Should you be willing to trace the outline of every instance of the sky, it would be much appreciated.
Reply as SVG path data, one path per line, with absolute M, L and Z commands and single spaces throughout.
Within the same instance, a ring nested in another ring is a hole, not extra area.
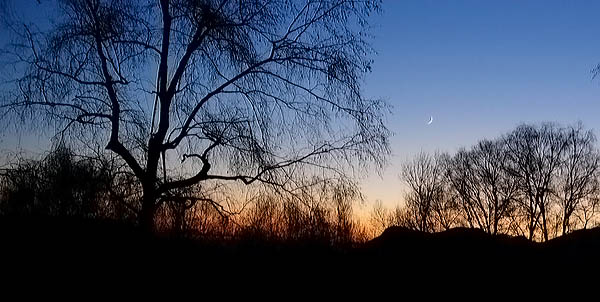
M 385 1 L 383 5 L 384 12 L 375 22 L 373 46 L 377 51 L 372 72 L 366 80 L 365 92 L 368 96 L 385 98 L 394 108 L 387 125 L 394 134 L 391 140 L 392 154 L 389 165 L 381 176 L 371 175 L 362 185 L 368 201 L 382 200 L 383 204 L 392 207 L 402 202 L 404 187 L 399 177 L 401 164 L 419 152 L 454 151 L 461 147 L 469 147 L 481 139 L 497 137 L 523 123 L 534 123 L 549 121 L 570 124 L 580 121 L 598 135 L 600 128 L 600 79 L 593 80 L 591 71 L 600 61 L 600 1 Z M 433 123 L 426 125 L 432 115 Z
M 383 14 L 374 18 L 372 45 L 377 52 L 372 71 L 366 78 L 364 91 L 367 96 L 386 99 L 394 108 L 388 118 L 388 126 L 394 134 L 391 140 L 392 155 L 388 167 L 379 175 L 375 173 L 361 182 L 368 205 L 378 199 L 391 208 L 402 202 L 403 185 L 398 175 L 401 163 L 419 152 L 454 151 L 461 147 L 469 147 L 482 138 L 493 138 L 509 131 L 521 123 L 533 123 L 551 121 L 568 124 L 580 121 L 588 128 L 600 130 L 600 79 L 593 80 L 591 71 L 600 61 L 600 1 L 383 1 Z M 7 150 L 19 145 L 19 138 L 6 131 L 0 137 L 1 150 Z M 16 4 L 37 7 L 34 0 L 15 1 Z M 33 145 L 43 145 L 43 137 L 31 139 Z M 434 123 L 426 124 L 432 116 Z

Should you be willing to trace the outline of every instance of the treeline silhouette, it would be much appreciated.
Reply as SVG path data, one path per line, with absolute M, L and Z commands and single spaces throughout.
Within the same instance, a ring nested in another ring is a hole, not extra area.
M 93 158 L 77 156 L 73 151 L 61 144 L 56 146 L 41 160 L 27 159 L 22 156 L 17 157 L 15 161 L 2 170 L 0 198 L 0 213 L 4 216 L 46 216 L 100 218 L 98 217 L 126 220 L 132 219 L 122 203 L 118 201 L 118 194 L 111 186 L 114 175 L 110 163 L 100 158 Z
M 215 241 L 251 239 L 266 242 L 313 242 L 325 246 L 350 247 L 367 241 L 392 225 L 425 232 L 438 232 L 459 227 L 480 229 L 491 235 L 523 236 L 530 240 L 544 241 L 580 229 L 594 228 L 599 222 L 600 194 L 600 158 L 595 145 L 596 139 L 593 133 L 579 125 L 564 127 L 550 123 L 538 125 L 523 125 L 495 140 L 482 140 L 469 149 L 461 149 L 453 155 L 442 153 L 431 155 L 422 153 L 402 166 L 401 177 L 408 186 L 404 204 L 391 211 L 377 201 L 372 208 L 369 221 L 355 215 L 355 204 L 362 199 L 358 186 L 348 180 L 338 179 L 316 182 L 296 195 L 262 189 L 248 194 L 221 194 L 222 200 L 203 198 L 191 203 L 164 202 L 158 210 L 157 224 L 158 234 Z M 117 159 L 101 156 L 79 156 L 63 144 L 57 144 L 46 156 L 38 160 L 19 157 L 2 170 L 0 193 L 0 214 L 4 217 L 72 217 L 118 221 L 133 226 L 138 223 L 140 191 L 129 174 L 119 172 Z
M 408 188 L 405 197 L 405 205 L 389 211 L 377 203 L 371 214 L 371 220 L 380 230 L 393 225 L 426 232 L 437 232 L 459 227 L 478 228 L 491 235 L 502 234 L 525 237 L 530 240 L 545 241 L 578 229 L 587 229 L 598 225 L 600 204 L 600 159 L 596 144 L 596 138 L 591 130 L 587 130 L 580 124 L 564 127 L 554 123 L 543 123 L 538 125 L 522 124 L 512 131 L 494 140 L 482 140 L 470 148 L 462 148 L 452 155 L 446 153 L 420 154 L 402 166 L 401 176 Z
M 252 282 L 255 277 L 253 271 L 274 276 L 297 274 L 303 276 L 329 262 L 341 264 L 342 259 L 348 259 L 348 251 L 369 238 L 353 215 L 352 203 L 359 193 L 354 186 L 340 182 L 325 184 L 301 198 L 279 195 L 273 192 L 254 192 L 252 196 L 232 207 L 219 207 L 210 201 L 199 201 L 193 204 L 163 203 L 156 220 L 157 232 L 151 235 L 139 225 L 135 204 L 139 189 L 115 168 L 116 162 L 109 158 L 80 156 L 64 145 L 59 145 L 39 160 L 21 158 L 2 169 L 0 195 L 0 258 L 6 260 L 3 265 L 4 274 L 15 276 L 23 274 L 29 284 L 44 283 L 56 279 L 55 273 L 96 278 L 107 273 L 112 280 L 121 280 L 128 283 L 150 276 L 181 276 L 185 272 L 199 272 L 198 278 L 205 280 L 222 280 L 235 271 L 237 280 Z M 127 271 L 124 275 L 114 274 L 118 271 Z M 222 200 L 224 206 L 230 201 Z
M 335 180 L 308 187 L 300 194 L 286 194 L 274 191 L 258 191 L 237 201 L 224 200 L 217 204 L 212 200 L 200 200 L 190 204 L 165 202 L 158 211 L 157 232 L 153 235 L 139 227 L 135 203 L 139 189 L 120 174 L 113 159 L 104 157 L 82 157 L 61 143 L 40 160 L 18 159 L 2 171 L 0 197 L 0 237 L 7 247 L 2 252 L 12 259 L 27 259 L 26 266 L 57 266 L 91 262 L 93 268 L 102 270 L 106 264 L 143 267 L 149 263 L 166 270 L 190 267 L 223 273 L 223 266 L 235 270 L 242 268 L 269 269 L 279 273 L 297 271 L 312 274 L 326 267 L 335 276 L 357 270 L 376 271 L 386 267 L 412 272 L 468 270 L 484 270 L 479 264 L 485 262 L 485 270 L 494 269 L 503 273 L 514 272 L 529 265 L 531 261 L 561 265 L 560 269 L 578 269 L 592 264 L 600 249 L 600 229 L 591 227 L 597 226 L 598 162 L 594 135 L 580 127 L 560 127 L 554 124 L 521 126 L 497 140 L 480 142 L 472 148 L 459 150 L 455 155 L 439 154 L 433 155 L 421 154 L 403 166 L 402 177 L 409 185 L 405 206 L 391 212 L 378 203 L 372 208 L 370 226 L 355 214 L 354 206 L 362 197 L 354 183 Z M 541 177 L 543 171 L 546 186 L 529 195 L 527 178 Z M 544 228 L 548 233 L 548 241 L 544 236 Z M 543 165 L 553 163 L 552 169 Z
M 164 202 L 156 220 L 158 236 L 190 238 L 207 241 L 252 241 L 266 243 L 305 243 L 326 246 L 347 247 L 369 239 L 368 231 L 353 214 L 353 205 L 361 196 L 354 184 L 340 180 L 330 180 L 306 189 L 299 194 L 288 195 L 263 190 L 254 192 L 249 196 L 233 195 L 240 200 L 234 200 L 225 193 L 219 203 L 207 198 L 192 203 Z M 81 219 L 118 222 L 133 227 L 138 226 L 136 200 L 140 195 L 135 183 L 119 172 L 113 159 L 101 156 L 91 157 L 79 156 L 63 144 L 57 144 L 46 156 L 38 160 L 19 158 L 2 171 L 0 193 L 0 215 L 5 219 L 28 219 L 32 218 L 49 221 Z

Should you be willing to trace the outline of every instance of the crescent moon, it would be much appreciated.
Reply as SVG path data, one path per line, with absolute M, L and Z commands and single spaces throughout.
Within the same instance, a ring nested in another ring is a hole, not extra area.
M 427 126 L 428 125 L 432 124 L 433 120 L 433 118 L 434 117 L 430 116 L 430 120 L 427 122 Z

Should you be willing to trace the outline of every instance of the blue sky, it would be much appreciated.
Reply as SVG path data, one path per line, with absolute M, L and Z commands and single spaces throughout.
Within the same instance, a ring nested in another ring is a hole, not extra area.
M 600 79 L 592 80 L 591 70 L 600 62 L 600 1 L 385 1 L 382 15 L 375 18 L 373 47 L 378 51 L 372 73 L 368 75 L 364 88 L 367 96 L 384 98 L 394 107 L 389 119 L 389 127 L 395 134 L 391 139 L 393 155 L 390 164 L 381 177 L 374 174 L 363 182 L 363 188 L 369 203 L 380 198 L 387 206 L 394 206 L 402 200 L 402 183 L 398 177 L 400 163 L 420 151 L 431 152 L 438 150 L 451 152 L 462 146 L 468 147 L 480 139 L 497 137 L 523 122 L 556 121 L 565 124 L 581 121 L 589 128 L 600 130 Z M 9 131 L 5 131 L 0 137 L 1 150 L 14 149 L 18 141 Z M 14 1 L 17 6 L 39 7 L 34 0 Z M 43 138 L 28 139 L 34 146 L 43 145 Z M 431 125 L 426 124 L 431 115 L 435 119 Z
M 591 71 L 600 61 L 600 1 L 385 1 L 383 15 L 376 20 L 374 47 L 378 51 L 372 73 L 368 77 L 365 87 L 368 96 L 385 98 L 394 108 L 389 120 L 389 127 L 395 134 L 391 141 L 393 152 L 390 165 L 382 177 L 372 176 L 363 184 L 368 200 L 380 199 L 386 204 L 393 206 L 402 200 L 402 185 L 398 177 L 400 163 L 420 151 L 431 152 L 438 150 L 451 152 L 463 146 L 468 147 L 480 139 L 497 137 L 524 122 L 554 121 L 566 124 L 582 121 L 586 127 L 594 129 L 597 135 L 600 128 L 600 79 L 593 80 Z M 431 115 L 435 121 L 430 125 L 426 124 Z

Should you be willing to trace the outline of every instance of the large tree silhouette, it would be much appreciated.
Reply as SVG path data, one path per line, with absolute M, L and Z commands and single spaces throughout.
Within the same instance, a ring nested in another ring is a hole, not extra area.
M 14 85 L 5 91 L 3 108 L 14 110 L 27 120 L 35 114 L 35 120 L 49 121 L 60 126 L 64 134 L 77 129 L 100 142 L 122 159 L 139 183 L 142 194 L 139 210 L 139 223 L 148 230 L 153 227 L 155 214 L 161 203 L 169 201 L 194 202 L 198 197 L 188 196 L 183 200 L 176 195 L 180 190 L 209 181 L 239 181 L 245 184 L 260 183 L 290 191 L 294 183 L 291 179 L 299 171 L 325 171 L 344 174 L 346 164 L 382 164 L 388 151 L 388 131 L 383 123 L 384 102 L 365 98 L 360 89 L 363 75 L 370 70 L 371 49 L 366 41 L 369 15 L 378 9 L 379 1 L 314 0 L 300 1 L 272 0 L 175 0 L 139 1 L 117 0 L 66 0 L 58 2 L 59 14 L 51 27 L 11 24 L 19 39 L 10 52 L 19 64 L 16 70 L 23 71 Z

